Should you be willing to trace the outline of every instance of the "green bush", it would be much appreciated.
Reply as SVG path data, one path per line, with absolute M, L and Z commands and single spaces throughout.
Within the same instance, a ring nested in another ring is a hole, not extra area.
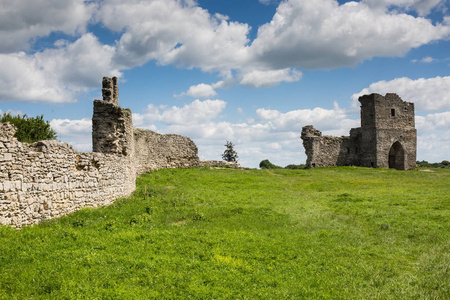
M 285 169 L 306 169 L 306 165 L 302 164 L 298 165 L 292 164 L 290 164 L 286 166 Z
M 42 140 L 52 140 L 56 139 L 56 131 L 53 130 L 50 125 L 49 122 L 44 120 L 42 115 L 34 117 L 28 117 L 27 114 L 14 116 L 9 113 L 4 113 L 2 117 L 0 118 L 0 122 L 8 122 L 16 126 L 17 130 L 14 136 L 20 141 L 23 142 L 33 143 Z
M 259 165 L 260 168 L 263 169 L 280 169 L 283 167 L 277 166 L 273 164 L 267 159 L 262 161 L 261 161 Z
M 275 165 L 272 163 L 267 159 L 266 159 L 262 161 L 261 161 L 259 165 L 260 168 L 263 169 L 283 169 L 283 168 L 283 167 Z M 302 164 L 298 165 L 292 164 L 290 164 L 285 167 L 284 168 L 285 169 L 306 169 L 306 165 Z

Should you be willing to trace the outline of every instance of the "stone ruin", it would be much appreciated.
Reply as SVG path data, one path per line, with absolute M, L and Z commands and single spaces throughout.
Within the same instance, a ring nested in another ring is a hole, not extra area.
M 152 131 L 133 128 L 131 111 L 119 106 L 117 78 L 104 77 L 102 90 L 103 100 L 94 100 L 92 127 L 93 152 L 89 153 L 76 152 L 69 144 L 56 141 L 42 141 L 32 144 L 22 143 L 13 137 L 16 130 L 14 126 L 8 123 L 0 123 L 0 224 L 13 226 L 17 228 L 49 219 L 60 217 L 85 207 L 94 207 L 111 204 L 115 199 L 130 195 L 135 189 L 135 178 L 143 173 L 164 168 L 183 168 L 206 165 L 198 157 L 198 149 L 192 140 L 186 137 L 172 134 L 163 135 Z
M 403 100 L 397 95 L 393 93 L 388 93 L 384 97 L 378 94 L 365 95 L 358 98 L 361 105 L 361 127 L 350 129 L 350 136 L 335 137 L 329 136 L 322 136 L 321 132 L 310 125 L 303 127 L 301 137 L 307 158 L 306 165 L 311 168 L 333 166 L 349 166 L 349 165 L 366 167 L 393 168 L 400 170 L 412 169 L 416 167 L 417 132 L 415 128 L 414 109 L 414 104 Z

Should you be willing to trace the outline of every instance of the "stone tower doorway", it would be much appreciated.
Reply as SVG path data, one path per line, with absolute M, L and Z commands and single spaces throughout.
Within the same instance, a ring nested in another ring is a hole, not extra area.
M 405 170 L 405 152 L 403 146 L 397 140 L 391 147 L 389 153 L 389 168 L 394 168 L 398 170 Z

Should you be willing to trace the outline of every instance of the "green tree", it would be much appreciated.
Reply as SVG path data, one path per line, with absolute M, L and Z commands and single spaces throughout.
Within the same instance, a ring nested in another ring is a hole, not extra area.
M 49 122 L 44 120 L 42 115 L 34 117 L 28 117 L 27 114 L 14 116 L 9 113 L 4 113 L 2 117 L 0 118 L 0 122 L 8 122 L 16 126 L 17 130 L 14 136 L 20 141 L 23 142 L 33 143 L 42 140 L 53 140 L 57 138 L 56 131 L 54 131 L 51 127 Z
M 238 158 L 237 152 L 234 150 L 234 146 L 235 146 L 231 141 L 227 141 L 225 146 L 226 148 L 223 154 L 222 155 L 223 160 L 229 162 L 237 162 Z
M 268 159 L 261 161 L 259 165 L 260 168 L 263 169 L 281 169 L 282 167 L 272 164 Z

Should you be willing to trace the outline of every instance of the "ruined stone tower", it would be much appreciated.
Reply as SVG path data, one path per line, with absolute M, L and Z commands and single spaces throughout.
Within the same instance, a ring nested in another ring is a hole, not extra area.
M 103 77 L 102 84 L 102 96 L 104 101 L 107 101 L 112 103 L 116 105 L 118 105 L 119 94 L 118 91 L 118 81 L 117 77 L 110 78 L 108 77 Z
M 102 90 L 103 100 L 94 100 L 94 110 L 92 122 L 93 130 L 92 138 L 93 144 L 93 152 L 121 154 L 127 156 L 132 156 L 134 152 L 134 139 L 132 119 L 132 114 L 130 110 L 122 108 L 118 104 L 118 90 L 117 77 L 110 78 L 104 76 L 102 83 Z
M 368 167 L 394 168 L 400 170 L 413 169 L 416 165 L 416 147 L 417 133 L 415 128 L 414 111 L 414 104 L 404 101 L 397 94 L 389 93 L 384 97 L 378 94 L 365 95 L 359 98 L 361 105 L 361 127 L 351 129 L 349 137 L 340 137 L 322 136 L 321 132 L 310 125 L 303 127 L 301 136 L 307 157 L 307 167 L 352 165 Z
M 93 152 L 99 152 L 109 155 L 113 155 L 124 158 L 125 164 L 125 177 L 131 179 L 126 183 L 125 190 L 131 193 L 135 188 L 135 183 L 136 173 L 134 159 L 134 132 L 132 120 L 132 114 L 130 110 L 120 107 L 118 103 L 118 82 L 117 77 L 110 78 L 104 77 L 102 83 L 102 90 L 103 100 L 94 100 L 94 105 L 92 123 L 92 132 Z

